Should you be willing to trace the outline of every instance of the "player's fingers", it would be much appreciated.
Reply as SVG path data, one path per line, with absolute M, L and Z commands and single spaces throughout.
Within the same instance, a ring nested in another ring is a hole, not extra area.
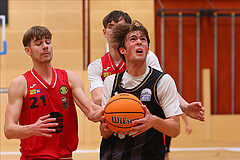
M 132 124 L 136 125 L 142 122 L 142 119 L 138 120 L 136 120 L 132 121 Z
M 56 120 L 56 118 L 49 118 L 44 120 L 43 119 L 43 123 L 49 123 L 57 121 Z
M 131 130 L 129 130 L 133 133 L 134 132 L 138 132 L 142 131 L 142 132 L 146 131 L 146 125 L 145 125 L 141 123 L 139 124 L 132 127 L 131 126 Z
M 51 134 L 43 133 L 40 135 L 48 138 L 51 138 L 53 136 Z M 55 132 L 54 130 L 53 132 Z
M 43 120 L 44 120 L 50 117 L 50 114 L 43 116 L 38 119 Z
M 197 119 L 201 121 L 205 121 L 205 117 L 203 115 L 201 116 L 202 115 L 198 116 L 198 118 Z
M 50 128 L 42 130 L 42 133 L 52 133 L 56 132 L 56 129 L 52 128 Z
M 147 105 L 143 105 L 142 103 L 142 108 L 144 109 L 145 115 L 145 117 L 148 113 L 149 115 L 149 112 L 146 106 Z
M 140 131 L 132 135 L 132 137 L 135 137 L 139 135 L 145 131 Z
M 48 123 L 41 126 L 44 128 L 55 127 L 59 125 L 58 123 Z
M 105 123 L 105 117 L 103 115 L 100 120 L 100 123 Z

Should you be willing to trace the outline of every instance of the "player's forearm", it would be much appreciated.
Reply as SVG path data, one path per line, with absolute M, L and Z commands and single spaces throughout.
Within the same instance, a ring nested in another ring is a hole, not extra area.
M 173 118 L 165 119 L 160 118 L 156 116 L 153 116 L 152 120 L 153 128 L 164 134 L 165 134 L 171 137 L 176 138 L 180 133 L 180 123 L 179 116 L 174 116 Z
M 185 125 L 189 125 L 188 119 L 186 114 L 184 113 L 182 114 L 181 115 L 181 116 L 183 119 L 185 123 Z
M 34 135 L 33 130 L 33 129 L 32 125 L 26 125 L 22 126 L 22 125 L 11 124 L 9 125 L 5 125 L 4 130 L 5 135 L 7 139 L 22 139 L 30 137 Z
M 180 108 L 181 108 L 183 112 L 186 112 L 187 106 L 188 104 L 189 103 L 185 101 L 179 93 L 178 92 L 178 96 L 180 104 Z

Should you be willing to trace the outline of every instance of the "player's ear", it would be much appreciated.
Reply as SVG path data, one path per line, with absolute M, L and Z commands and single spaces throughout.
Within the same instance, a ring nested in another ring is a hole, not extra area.
M 103 30 L 103 34 L 105 38 L 107 38 L 106 35 L 106 29 L 104 28 Z
M 124 47 L 120 47 L 119 50 L 120 53 L 122 54 L 126 54 L 126 49 Z
M 26 48 L 25 46 L 25 51 L 30 57 L 32 55 L 31 50 L 28 46 Z

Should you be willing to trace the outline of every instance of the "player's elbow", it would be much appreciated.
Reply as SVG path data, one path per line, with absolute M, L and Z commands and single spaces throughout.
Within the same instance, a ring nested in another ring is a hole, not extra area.
M 94 103 L 100 106 L 102 105 L 102 97 L 94 97 L 93 100 Z
M 181 125 L 177 126 L 172 134 L 172 136 L 170 137 L 176 138 L 180 133 L 180 126 Z
M 4 133 L 6 138 L 9 139 L 13 139 L 13 137 L 11 135 L 11 131 L 8 127 L 4 127 Z

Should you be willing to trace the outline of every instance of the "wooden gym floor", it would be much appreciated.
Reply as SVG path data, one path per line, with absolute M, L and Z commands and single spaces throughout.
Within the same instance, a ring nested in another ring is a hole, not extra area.
M 171 151 L 169 155 L 169 160 L 239 160 L 240 158 L 240 147 L 232 147 L 234 148 L 226 147 L 206 147 L 204 148 L 171 148 Z M 84 147 L 74 152 L 73 157 L 74 160 L 99 160 L 99 151 L 98 146 L 95 146 L 95 150 L 94 147 L 90 147 L 90 149 L 86 149 L 89 147 Z M 19 159 L 20 155 L 20 153 L 16 150 L 11 150 L 11 146 L 8 150 L 12 151 L 8 151 L 0 152 L 0 160 L 14 160 Z M 6 148 L 6 146 L 1 146 L 2 148 L 4 147 L 4 151 Z

